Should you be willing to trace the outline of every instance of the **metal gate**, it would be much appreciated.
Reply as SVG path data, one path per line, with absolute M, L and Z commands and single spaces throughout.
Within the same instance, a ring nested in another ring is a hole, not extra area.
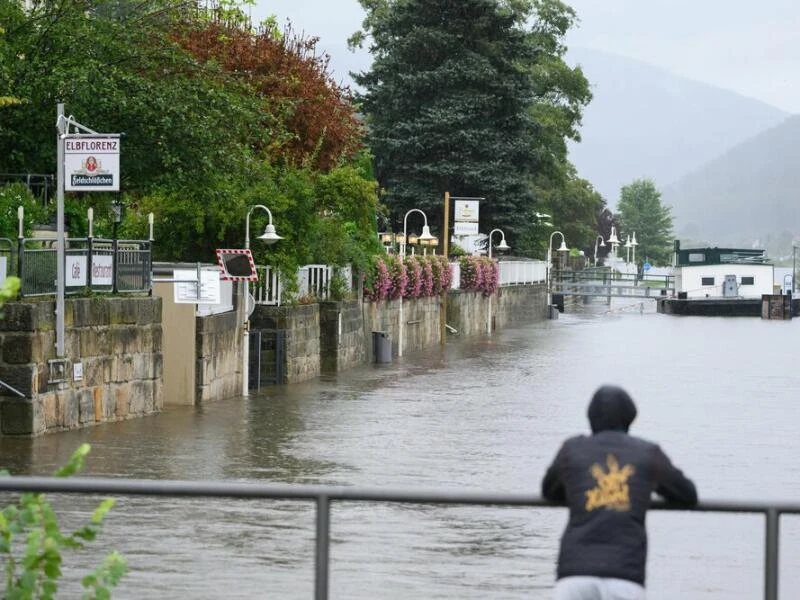
M 285 345 L 285 331 L 273 329 L 250 330 L 249 341 L 249 372 L 248 389 L 257 389 L 265 385 L 276 385 L 284 383 Z

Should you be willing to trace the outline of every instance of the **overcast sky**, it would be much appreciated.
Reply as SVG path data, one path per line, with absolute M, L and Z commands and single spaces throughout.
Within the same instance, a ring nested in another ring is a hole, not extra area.
M 577 12 L 581 21 L 578 29 L 570 34 L 567 44 L 599 49 L 629 57 L 664 68 L 674 73 L 721 87 L 761 100 L 792 113 L 800 113 L 800 39 L 796 28 L 800 20 L 800 0 L 764 0 L 760 3 L 742 0 L 566 0 Z M 282 24 L 288 17 L 295 29 L 320 38 L 319 48 L 332 56 L 331 64 L 336 80 L 347 81 L 347 71 L 367 68 L 369 57 L 353 55 L 346 50 L 346 38 L 359 27 L 364 14 L 356 0 L 257 0 L 252 16 L 258 19 L 274 13 Z

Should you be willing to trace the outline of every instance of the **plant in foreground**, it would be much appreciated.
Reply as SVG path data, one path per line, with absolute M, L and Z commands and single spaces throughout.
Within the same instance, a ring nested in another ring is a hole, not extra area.
M 58 587 L 58 580 L 62 574 L 63 551 L 83 548 L 85 543 L 94 540 L 102 527 L 103 518 L 115 503 L 115 499 L 104 499 L 94 511 L 89 523 L 69 534 L 62 533 L 56 514 L 42 493 L 22 493 L 16 505 L 7 506 L 0 513 L 0 562 L 4 563 L 3 574 L 5 585 L 4 600 L 16 600 L 51 599 L 55 597 Z M 82 598 L 100 600 L 110 598 L 110 589 L 115 586 L 127 571 L 126 561 L 116 550 L 108 555 L 97 569 L 81 579 L 85 591 Z M 74 453 L 67 464 L 53 474 L 57 477 L 68 477 L 80 471 L 84 464 L 84 458 L 90 450 L 89 444 L 82 444 Z

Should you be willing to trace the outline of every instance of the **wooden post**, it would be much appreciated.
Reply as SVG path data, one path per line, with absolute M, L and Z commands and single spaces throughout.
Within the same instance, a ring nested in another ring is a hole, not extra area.
M 443 239 L 443 253 L 446 261 L 449 261 L 449 214 L 450 196 L 449 192 L 444 192 L 444 224 L 442 233 Z M 440 302 L 440 345 L 444 346 L 446 343 L 446 338 L 447 332 L 446 328 L 447 310 L 447 301 L 449 290 L 444 290 Z

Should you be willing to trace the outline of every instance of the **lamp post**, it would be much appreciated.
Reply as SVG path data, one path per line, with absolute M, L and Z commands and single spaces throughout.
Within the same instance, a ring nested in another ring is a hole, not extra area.
M 490 233 L 488 239 L 488 258 L 492 260 L 492 235 L 497 232 L 501 234 L 501 239 L 497 247 L 498 251 L 506 251 L 510 249 L 505 240 L 504 233 L 501 229 L 495 228 Z M 492 307 L 492 297 L 490 294 L 488 297 L 487 326 L 487 333 L 491 335 L 492 327 L 491 329 Z
M 597 267 L 598 259 L 598 240 L 599 242 L 599 247 L 605 247 L 605 244 L 603 239 L 601 235 L 597 235 L 595 242 L 594 255 L 594 266 Z
M 796 252 L 796 246 L 793 242 L 792 247 L 793 251 L 793 255 L 792 282 L 792 293 L 794 294 L 796 287 L 796 258 L 795 260 Z
M 405 213 L 403 224 L 403 236 L 400 247 L 401 260 L 405 260 L 405 247 L 408 239 L 407 228 L 408 217 L 411 213 L 418 212 L 423 216 L 424 222 L 421 235 L 416 237 L 418 241 L 427 241 L 435 238 L 431 233 L 427 221 L 427 215 L 420 209 L 413 208 Z M 399 313 L 398 342 L 398 356 L 402 357 L 403 353 L 404 333 L 404 323 L 403 294 L 404 290 L 401 290 L 400 296 Z
M 610 237 L 607 241 L 611 244 L 612 248 L 612 259 L 611 263 L 612 273 L 612 278 L 614 278 L 614 271 L 616 268 L 616 264 L 617 248 L 619 244 L 619 240 L 616 233 L 616 229 L 612 224 Z
M 551 275 L 550 275 L 552 267 L 552 245 L 553 237 L 557 234 L 561 236 L 561 244 L 557 251 L 562 252 L 568 252 L 569 250 L 566 245 L 563 233 L 559 231 L 553 231 L 550 236 L 548 246 L 547 253 L 546 276 L 547 297 L 548 311 L 552 303 L 552 296 Z
M 638 268 L 636 265 L 636 248 L 638 245 L 636 238 L 636 234 L 637 233 L 633 232 L 631 241 L 632 255 L 632 261 L 635 267 L 636 277 L 637 282 L 638 280 Z
M 626 250 L 627 250 L 626 259 L 626 272 L 627 270 L 627 264 L 630 263 L 631 244 L 631 239 L 630 235 L 627 235 L 625 246 Z
M 242 371 L 243 383 L 242 395 L 245 396 L 249 395 L 249 330 L 250 326 L 249 315 L 249 281 L 243 281 L 243 294 L 246 317 L 245 318 L 243 337 L 243 347 L 242 351 L 243 359 Z M 256 238 L 264 241 L 267 245 L 271 245 L 283 238 L 276 233 L 276 229 L 272 222 L 272 215 L 270 211 L 266 206 L 258 204 L 251 206 L 246 216 L 245 248 L 250 249 L 250 217 L 255 209 L 261 209 L 267 213 L 269 220 L 264 233 Z

